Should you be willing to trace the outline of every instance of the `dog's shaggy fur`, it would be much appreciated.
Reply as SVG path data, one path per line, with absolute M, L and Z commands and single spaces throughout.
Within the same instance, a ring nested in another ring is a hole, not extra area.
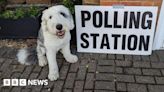
M 74 24 L 72 16 L 69 10 L 65 7 L 61 5 L 57 5 L 49 8 L 43 11 L 41 26 L 38 37 L 37 44 L 37 46 L 36 53 L 34 49 L 23 49 L 19 50 L 18 55 L 17 53 L 18 61 L 22 64 L 24 64 L 29 65 L 36 62 L 33 61 L 38 61 L 39 65 L 40 66 L 44 66 L 48 64 L 49 68 L 49 72 L 48 77 L 51 81 L 56 80 L 59 78 L 59 71 L 58 66 L 56 60 L 56 53 L 60 50 L 67 62 L 72 63 L 74 63 L 78 61 L 78 57 L 75 55 L 71 54 L 70 47 L 70 42 L 71 36 L 69 31 L 73 29 L 74 28 Z

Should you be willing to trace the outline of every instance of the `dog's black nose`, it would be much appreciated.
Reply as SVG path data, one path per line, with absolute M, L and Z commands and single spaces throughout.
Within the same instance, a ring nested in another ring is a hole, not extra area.
M 63 27 L 62 24 L 57 24 L 56 27 L 57 28 L 55 29 L 62 30 Z

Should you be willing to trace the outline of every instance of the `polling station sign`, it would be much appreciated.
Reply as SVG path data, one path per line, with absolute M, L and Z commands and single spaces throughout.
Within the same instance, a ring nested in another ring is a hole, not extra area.
M 77 48 L 78 52 L 102 53 L 123 54 L 145 55 L 150 55 L 152 52 L 152 47 L 155 30 L 156 21 L 157 13 L 157 7 L 151 7 L 131 6 L 118 7 L 116 6 L 83 6 L 77 5 L 79 6 L 75 6 L 76 25 L 77 43 Z

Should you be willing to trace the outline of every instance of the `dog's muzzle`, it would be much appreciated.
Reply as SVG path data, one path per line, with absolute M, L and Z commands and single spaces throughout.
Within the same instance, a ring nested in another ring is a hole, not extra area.
M 62 39 L 64 37 L 65 33 L 65 31 L 63 30 L 59 30 L 61 31 L 57 31 L 56 34 L 58 38 Z
M 62 39 L 63 38 L 65 34 L 65 30 L 61 30 L 63 29 L 63 25 L 61 24 L 57 24 L 56 27 L 57 31 L 56 34 L 58 37 L 58 38 Z

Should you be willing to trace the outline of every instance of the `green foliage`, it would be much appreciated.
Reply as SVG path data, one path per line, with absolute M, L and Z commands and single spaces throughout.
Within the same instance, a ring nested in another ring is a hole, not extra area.
M 40 10 L 36 7 L 30 7 L 27 11 L 27 13 L 28 11 L 27 16 L 34 17 L 35 17 L 39 14 Z
M 25 17 L 35 17 L 39 14 L 40 10 L 36 7 L 31 7 L 27 8 L 18 8 L 14 10 L 6 10 L 1 13 L 0 14 L 0 18 L 11 19 L 17 19 Z
M 19 8 L 15 10 L 15 14 L 13 15 L 13 19 L 23 18 L 25 14 L 24 9 L 20 8 Z
M 0 0 L 0 4 L 2 4 L 6 2 L 6 0 Z
M 0 18 L 6 18 L 4 19 L 10 18 L 14 18 L 14 12 L 10 10 L 8 10 L 4 11 L 4 12 L 0 14 Z
M 62 0 L 63 5 L 64 5 L 70 9 L 71 13 L 74 13 L 75 9 L 74 11 L 74 2 L 71 0 Z

